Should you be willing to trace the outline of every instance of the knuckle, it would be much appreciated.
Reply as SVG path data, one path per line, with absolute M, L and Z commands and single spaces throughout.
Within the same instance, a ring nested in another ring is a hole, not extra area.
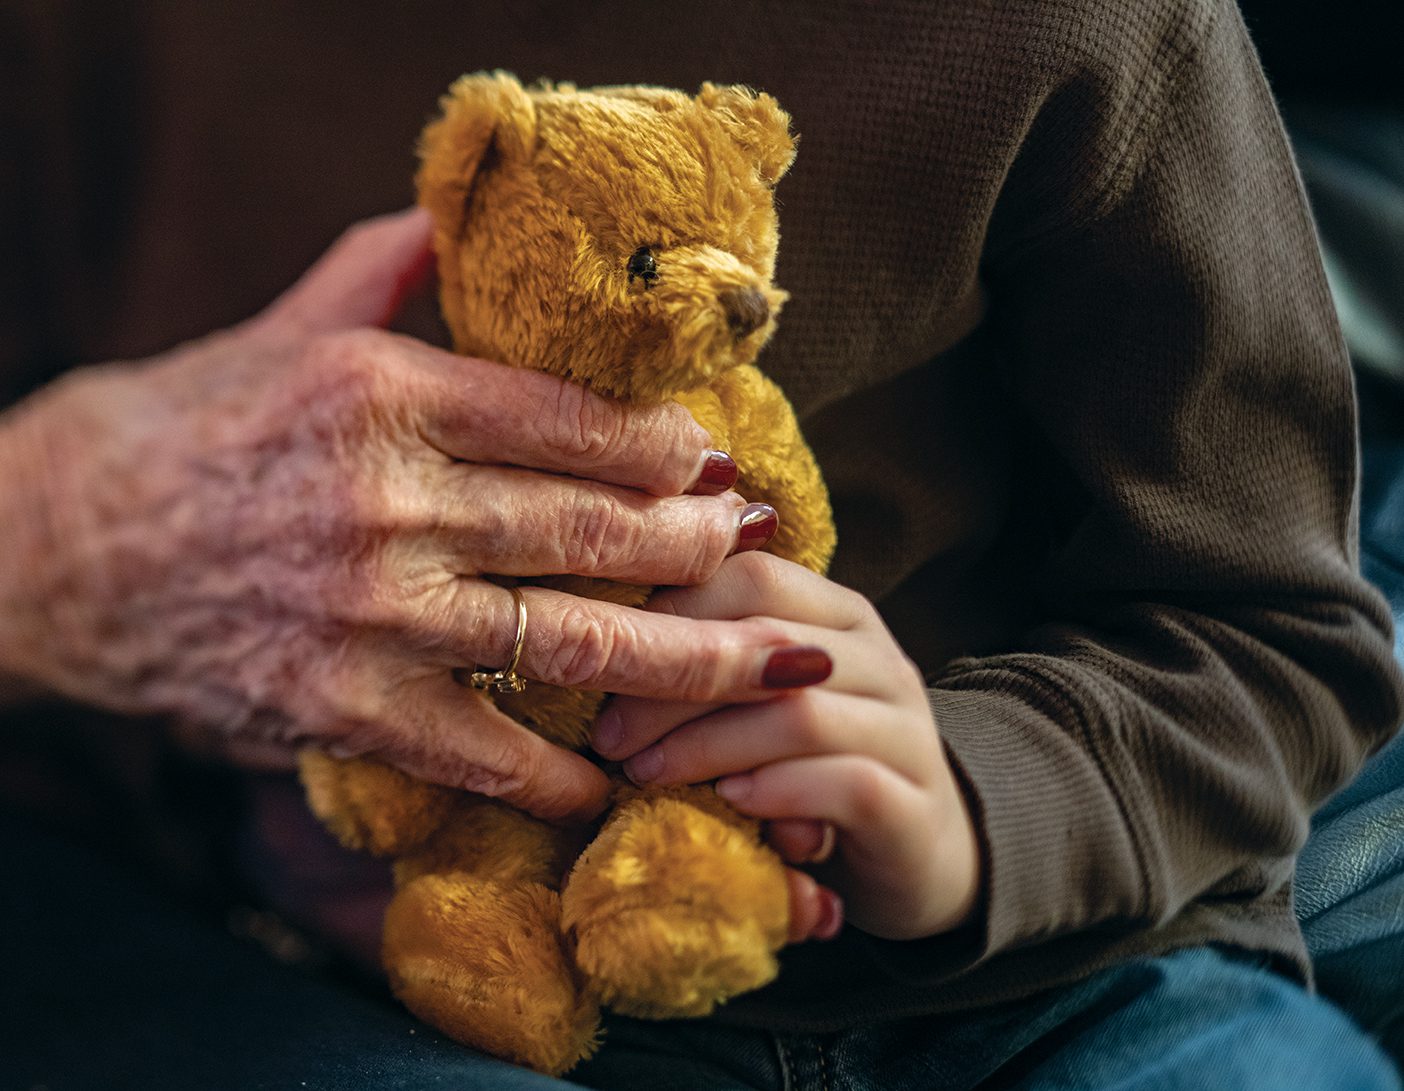
M 330 510 L 338 516 L 339 523 L 352 535 L 369 530 L 389 530 L 397 525 L 397 504 L 388 483 L 382 475 L 362 472 L 356 466 L 330 490 Z M 354 542 L 347 542 L 347 546 L 354 546 Z
M 853 763 L 848 772 L 850 804 L 855 822 L 861 825 L 879 823 L 888 813 L 887 783 L 880 770 L 873 763 L 862 761 Z
M 349 565 L 339 565 L 331 572 L 323 593 L 323 600 L 353 626 L 370 631 L 398 628 L 401 617 L 402 605 L 390 591 L 383 580 L 360 578 Z
M 738 554 L 729 561 L 737 576 L 743 583 L 747 601 L 755 604 L 753 613 L 766 615 L 774 613 L 782 598 L 782 572 L 779 559 L 763 550 Z
M 378 719 L 368 717 L 354 716 L 339 721 L 327 748 L 329 753 L 338 758 L 354 758 L 380 755 L 386 748 L 387 741 L 393 733 L 392 729 Z
M 359 628 L 397 632 L 408 632 L 413 630 L 422 605 L 421 596 L 400 577 L 390 549 L 372 535 L 364 533 L 341 533 L 336 558 L 327 562 L 321 593 L 323 602 L 329 614 L 342 618 Z
M 451 617 L 450 623 L 458 645 L 479 664 L 502 664 L 506 662 L 514 641 L 516 621 L 514 604 L 504 603 L 501 608 L 495 609 L 485 605 L 468 588 L 477 582 L 456 580 L 452 605 L 448 607 Z
M 359 577 L 369 575 L 384 576 L 380 547 L 387 536 L 382 533 L 391 523 L 387 499 L 377 483 L 359 474 L 352 474 L 325 490 L 320 498 L 323 508 L 321 516 L 327 529 L 328 539 L 326 545 L 335 551 L 327 560 L 334 567 L 344 567 Z
M 368 335 L 373 331 L 342 330 L 313 336 L 303 346 L 294 367 L 293 388 L 297 406 L 305 412 L 307 421 L 314 427 L 324 427 L 326 422 L 343 422 L 348 418 L 359 419 L 365 408 L 377 402 L 381 384 L 377 359 Z
M 675 677 L 670 683 L 670 689 L 683 694 L 687 694 L 698 700 L 707 701 L 722 698 L 729 688 L 727 674 L 727 659 L 719 646 L 703 646 L 694 650 L 693 654 L 679 657 L 673 670 Z
M 413 654 L 432 655 L 443 653 L 451 647 L 454 628 L 454 595 L 441 584 L 426 582 L 419 586 L 393 587 L 383 581 L 377 598 L 380 615 L 395 629 Z
M 654 487 L 662 495 L 680 495 L 694 484 L 697 470 L 696 459 L 699 452 L 710 449 L 713 445 L 711 436 L 695 420 L 685 407 L 673 401 L 638 411 L 633 420 L 645 442 L 659 452 L 655 470 L 657 477 Z
M 354 257 L 378 255 L 382 252 L 388 239 L 393 236 L 395 229 L 394 213 L 363 219 L 350 224 L 343 229 L 333 244 L 332 251 L 349 260 Z
M 373 372 L 375 364 L 374 344 L 376 331 L 360 328 L 321 332 L 308 339 L 302 354 L 306 368 L 314 374 L 327 380 L 328 384 L 360 381 Z
M 711 435 L 700 425 L 686 408 L 677 402 L 668 402 L 656 408 L 659 427 L 666 437 L 680 444 L 695 445 L 700 448 L 709 448 L 713 441 Z
M 379 695 L 382 688 L 379 679 L 384 672 L 379 656 L 362 640 L 347 632 L 343 638 L 329 641 L 313 670 L 320 684 L 318 688 L 338 716 L 354 718 L 373 718 L 379 706 Z
M 365 241 L 376 232 L 377 221 L 373 218 L 368 218 L 351 223 L 342 230 L 334 245 L 338 247 Z
M 664 647 L 654 649 L 653 656 L 634 639 L 623 642 L 626 651 L 623 657 L 630 669 L 642 677 L 645 671 L 656 692 L 667 693 L 675 699 L 702 702 L 724 701 L 735 688 L 735 662 L 724 639 L 689 625 L 691 632 L 686 635 L 664 632 L 658 636 Z
M 619 408 L 573 383 L 562 382 L 557 384 L 554 396 L 543 400 L 541 406 L 540 431 L 549 449 L 570 464 L 596 465 L 606 459 L 622 440 L 625 426 L 624 414 Z
M 843 613 L 849 620 L 849 629 L 875 626 L 880 629 L 885 628 L 881 616 L 872 602 L 860 592 L 841 585 L 834 585 L 838 603 Z
M 565 565 L 570 573 L 589 574 L 596 572 L 610 557 L 628 553 L 634 543 L 634 528 L 613 500 L 588 494 L 578 502 L 570 520 L 571 530 L 563 544 Z
M 562 614 L 560 627 L 555 644 L 546 657 L 544 669 L 548 682 L 569 687 L 581 687 L 600 677 L 611 662 L 625 655 L 629 643 L 616 620 L 588 609 L 584 604 L 567 606 Z
M 705 583 L 713 577 L 730 555 L 736 540 L 736 513 L 731 506 L 718 504 L 714 501 L 706 501 L 713 515 L 703 523 L 701 533 L 687 533 L 680 536 L 680 550 L 687 550 L 675 579 L 680 585 L 689 586 Z
M 679 565 L 674 578 L 678 586 L 695 586 L 706 582 L 713 576 L 725 557 L 725 552 L 716 548 L 714 535 L 702 535 L 689 544 L 691 548 Z
M 908 685 L 917 693 L 922 695 L 924 703 L 928 685 L 926 675 L 915 661 L 903 653 L 899 658 L 899 671 L 906 676 Z
M 314 642 L 303 644 L 295 661 L 286 662 L 283 681 L 289 685 L 281 700 L 290 721 L 284 740 L 291 743 L 312 741 L 335 756 L 352 757 L 377 754 L 386 750 L 397 734 L 385 694 L 397 684 L 396 669 L 368 642 L 342 623 L 331 622 L 318 626 L 322 630 Z
M 827 725 L 819 699 L 810 691 L 800 691 L 781 699 L 786 702 L 785 725 L 790 744 L 800 753 L 814 753 L 826 749 L 828 738 Z
M 456 779 L 463 789 L 477 794 L 498 798 L 518 798 L 533 780 L 537 762 L 535 752 L 514 736 L 501 741 L 491 761 L 480 761 L 467 766 Z

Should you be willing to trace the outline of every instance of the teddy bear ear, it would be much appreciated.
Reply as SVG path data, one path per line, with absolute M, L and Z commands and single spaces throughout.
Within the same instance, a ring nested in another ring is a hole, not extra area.
M 759 173 L 767 184 L 774 185 L 787 170 L 795 157 L 795 138 L 789 133 L 790 117 L 769 94 L 759 93 L 745 86 L 703 83 L 697 101 L 715 114 L 739 145 L 746 151 L 757 158 Z
M 513 75 L 500 71 L 462 76 L 440 100 L 442 115 L 426 127 L 419 141 L 420 166 L 416 179 L 419 203 L 430 211 L 438 229 L 453 239 L 461 236 L 468 198 L 481 173 L 505 162 L 527 160 L 533 153 L 536 141 L 536 110 L 530 95 Z

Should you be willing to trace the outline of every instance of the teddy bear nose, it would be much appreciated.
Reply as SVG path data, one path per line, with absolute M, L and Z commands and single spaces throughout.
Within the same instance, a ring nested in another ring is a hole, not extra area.
M 765 325 L 770 315 L 769 306 L 764 295 L 755 287 L 733 287 L 722 291 L 718 297 L 733 335 L 738 339 L 746 336 Z

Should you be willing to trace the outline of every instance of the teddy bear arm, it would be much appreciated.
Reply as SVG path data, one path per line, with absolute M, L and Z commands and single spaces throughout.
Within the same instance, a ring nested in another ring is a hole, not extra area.
M 792 406 L 779 387 L 756 367 L 747 365 L 725 371 L 707 387 L 677 398 L 733 457 L 740 468 L 735 489 L 749 501 L 769 503 L 780 515 L 779 529 L 766 550 L 822 573 L 826 571 L 835 547 L 835 534 L 828 494 L 815 459 L 802 434 Z

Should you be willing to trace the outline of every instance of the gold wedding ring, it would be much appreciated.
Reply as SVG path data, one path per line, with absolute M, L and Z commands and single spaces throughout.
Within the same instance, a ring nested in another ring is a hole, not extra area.
M 509 661 L 503 669 L 494 671 L 479 670 L 472 673 L 469 681 L 472 688 L 502 693 L 514 693 L 523 691 L 527 682 L 516 673 L 525 642 L 527 619 L 525 599 L 520 589 L 515 586 L 509 588 L 517 606 L 517 627 L 515 640 Z

